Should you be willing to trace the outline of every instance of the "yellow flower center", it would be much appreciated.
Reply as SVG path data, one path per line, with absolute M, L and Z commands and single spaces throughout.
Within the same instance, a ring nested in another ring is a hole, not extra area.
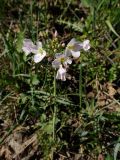
M 44 49 L 40 48 L 38 50 L 40 54 L 43 54 L 43 50 Z
M 61 58 L 60 59 L 60 60 L 62 64 L 65 60 L 65 58 L 63 57 Z
M 74 45 L 68 45 L 67 48 L 71 50 L 74 50 L 75 46 L 74 48 Z

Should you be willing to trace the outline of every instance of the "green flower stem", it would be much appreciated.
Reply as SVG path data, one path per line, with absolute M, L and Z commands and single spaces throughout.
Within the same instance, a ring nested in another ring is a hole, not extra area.
M 79 73 L 79 104 L 81 110 L 82 107 L 82 66 L 80 64 Z
M 56 109 L 57 111 L 56 106 L 56 102 L 55 104 L 56 100 L 56 72 L 54 70 L 54 79 L 53 83 L 54 91 L 53 93 L 54 97 L 54 102 L 55 100 L 54 104 L 53 115 L 53 142 L 55 139 L 55 127 L 56 113 Z M 50 159 L 53 159 L 54 148 L 52 151 L 52 158 Z
M 55 126 L 56 114 L 56 106 L 54 104 L 54 108 L 53 119 L 53 140 L 55 140 Z
M 31 91 L 31 101 L 32 107 L 31 105 L 32 109 L 34 109 L 34 102 L 35 104 L 34 99 L 34 88 L 32 84 L 30 85 Z
M 53 141 L 55 138 L 55 126 L 56 112 L 56 104 L 54 103 L 53 117 Z M 53 81 L 54 89 L 54 93 L 53 93 L 55 100 L 56 98 L 56 72 L 54 70 L 54 83 Z
M 33 39 L 34 39 L 33 34 L 33 7 L 34 1 L 31 1 L 30 6 L 30 30 L 32 38 Z

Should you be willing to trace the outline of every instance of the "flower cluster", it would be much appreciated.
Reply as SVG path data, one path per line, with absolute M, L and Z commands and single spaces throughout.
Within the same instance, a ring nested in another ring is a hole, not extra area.
M 85 40 L 81 43 L 75 40 L 77 39 L 73 38 L 67 45 L 67 46 L 64 53 L 57 53 L 55 54 L 55 58 L 53 62 L 52 63 L 52 67 L 59 70 L 57 70 L 56 79 L 61 79 L 59 80 L 65 81 L 66 79 L 66 75 L 68 66 L 71 64 L 72 64 L 72 60 L 73 58 L 75 59 L 80 57 L 80 50 L 83 49 L 84 51 L 88 51 L 90 48 L 90 44 L 89 40 Z M 37 42 L 36 45 L 29 39 L 25 39 L 23 43 L 23 45 L 22 50 L 24 51 L 26 56 L 30 54 L 31 53 L 35 54 L 34 55 L 33 59 L 35 63 L 37 63 L 41 61 L 42 61 L 42 60 L 46 55 L 46 51 L 42 49 L 42 44 L 41 42 Z
M 90 45 L 89 40 L 86 40 L 82 43 L 81 43 L 77 41 L 75 40 L 77 39 L 72 38 L 74 39 L 70 39 L 72 40 L 68 43 L 64 53 L 63 54 L 59 53 L 58 52 L 55 56 L 55 60 L 52 62 L 52 66 L 55 68 L 58 68 L 57 75 L 56 74 L 56 79 L 61 79 L 59 80 L 65 81 L 66 79 L 66 74 L 68 66 L 69 65 L 72 63 L 72 58 L 79 58 L 80 56 L 80 50 L 83 49 L 84 51 L 88 51 L 90 49 Z

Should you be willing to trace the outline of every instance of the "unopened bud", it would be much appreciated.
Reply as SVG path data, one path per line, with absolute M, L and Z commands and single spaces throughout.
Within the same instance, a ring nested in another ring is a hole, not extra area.
M 65 43 L 62 43 L 61 46 L 64 47 L 65 47 Z
M 55 29 L 54 37 L 56 38 L 58 35 L 57 29 L 56 31 Z

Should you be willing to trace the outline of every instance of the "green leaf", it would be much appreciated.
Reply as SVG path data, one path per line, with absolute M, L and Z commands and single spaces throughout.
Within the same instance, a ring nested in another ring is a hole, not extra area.
M 91 4 L 91 0 L 81 0 L 82 5 L 85 7 L 91 7 L 92 3 Z
M 24 109 L 23 109 L 20 115 L 20 116 L 19 120 L 23 120 L 26 110 Z
M 96 4 L 94 0 L 81 0 L 82 5 L 85 7 L 90 8 L 92 15 L 93 13 L 93 11 Z
M 108 156 L 104 159 L 107 160 L 113 160 L 113 159 L 110 155 L 106 155 Z
M 100 9 L 105 0 L 101 0 L 99 4 L 98 3 L 97 11 Z
M 28 98 L 25 94 L 22 93 L 20 96 L 20 98 L 22 102 L 22 104 L 25 104 Z
M 19 32 L 17 36 L 16 47 L 17 51 L 20 52 L 21 52 L 23 43 L 24 36 L 24 32 Z
M 117 155 L 120 147 L 120 143 L 117 143 L 114 149 L 114 160 L 117 160 Z
M 49 123 L 48 121 L 48 125 L 47 123 L 43 128 L 44 132 L 47 132 L 47 134 L 52 134 L 53 130 L 53 125 L 51 120 Z
M 38 85 L 39 83 L 39 79 L 38 81 L 37 75 L 32 75 L 32 78 L 31 83 L 34 85 Z
M 120 38 L 120 37 L 115 30 L 112 25 L 110 21 L 108 20 L 106 20 L 106 23 L 109 28 L 116 36 Z

